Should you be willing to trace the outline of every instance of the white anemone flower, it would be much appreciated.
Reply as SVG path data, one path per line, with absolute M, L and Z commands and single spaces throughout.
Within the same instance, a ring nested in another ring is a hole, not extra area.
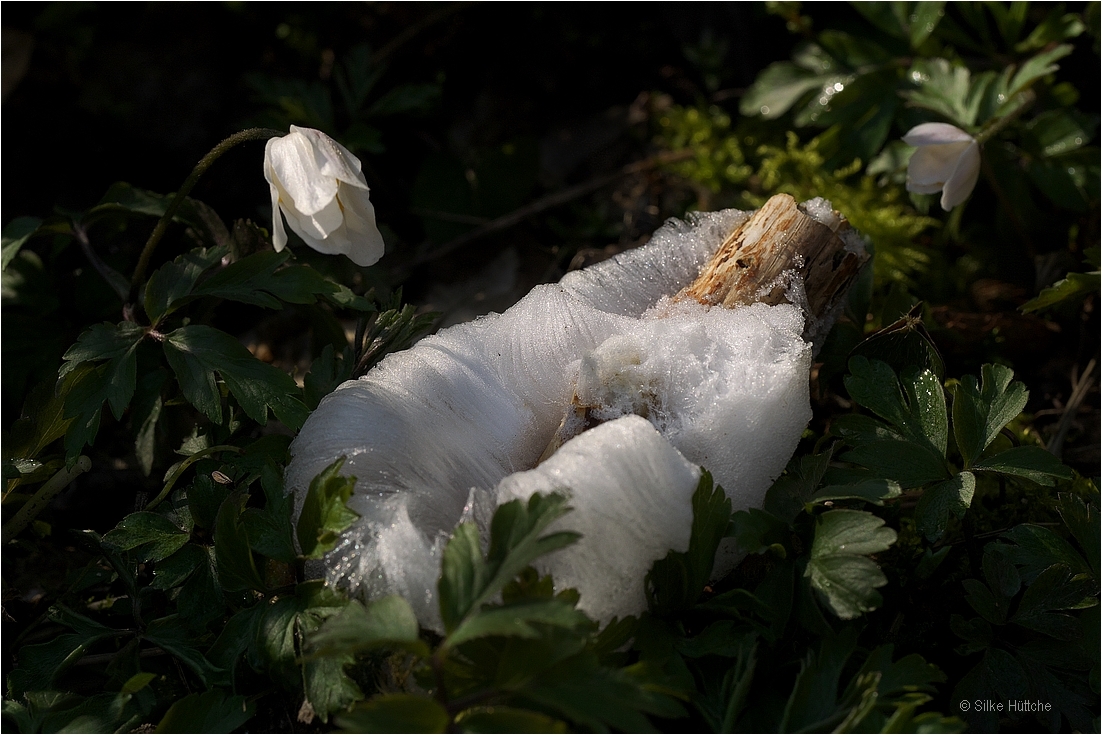
M 268 140 L 265 150 L 264 175 L 270 186 L 273 214 L 273 246 L 280 252 L 288 241 L 283 224 L 283 215 L 293 231 L 315 250 L 327 254 L 343 254 L 360 266 L 371 266 L 384 254 L 384 242 L 376 224 L 374 208 L 369 199 L 369 189 L 362 173 L 360 160 L 339 143 L 320 131 L 291 125 L 289 135 Z
M 908 166 L 906 187 L 908 191 L 925 194 L 942 192 L 940 203 L 943 210 L 948 211 L 966 200 L 974 188 L 978 179 L 981 162 L 979 144 L 971 135 L 952 125 L 944 123 L 924 123 L 913 128 L 902 138 L 905 143 L 917 148 L 911 158 Z
M 574 510 L 556 521 L 554 529 L 581 532 L 581 541 L 537 560 L 539 572 L 552 574 L 557 588 L 574 587 L 582 593 L 579 608 L 601 621 L 645 610 L 643 575 L 667 550 L 686 551 L 692 522 L 691 499 L 703 465 L 726 491 L 735 509 L 756 507 L 789 460 L 811 415 L 808 387 L 813 348 L 804 336 L 824 333 L 824 319 L 804 319 L 798 277 L 786 303 L 753 303 L 730 308 L 669 299 L 695 280 L 723 242 L 731 242 L 751 213 L 728 210 L 692 215 L 687 223 L 671 220 L 646 245 L 534 289 L 509 310 L 442 330 L 406 351 L 390 354 L 365 376 L 345 383 L 322 401 L 293 443 L 285 481 L 299 512 L 311 479 L 340 456 L 347 457 L 341 472 L 357 479 L 349 506 L 361 516 L 322 562 L 327 579 L 368 598 L 397 593 L 409 600 L 422 624 L 441 629 L 435 591 L 444 544 L 459 521 L 472 519 L 486 532 L 493 509 L 502 502 L 552 490 L 566 493 Z M 824 200 L 813 200 L 803 209 L 831 238 L 841 223 Z M 846 258 L 867 259 L 858 236 L 842 231 Z M 720 573 L 734 566 L 730 557 L 717 563 Z

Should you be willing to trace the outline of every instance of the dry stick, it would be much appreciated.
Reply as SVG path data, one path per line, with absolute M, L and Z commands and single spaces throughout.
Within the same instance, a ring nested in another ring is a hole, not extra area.
M 692 151 L 687 150 L 669 154 L 661 154 L 626 166 L 619 171 L 555 192 L 487 223 L 446 243 L 438 248 L 416 257 L 405 266 L 411 268 L 438 258 L 487 235 L 513 227 L 529 217 L 558 206 L 597 190 L 624 177 L 643 172 L 654 167 L 687 159 L 693 155 Z
M 1093 373 L 1098 361 L 1092 357 L 1079 379 L 1075 384 L 1071 395 L 1058 424 L 1057 432 L 1048 443 L 1047 450 L 1060 459 L 1062 453 L 1062 449 L 1065 438 L 1092 383 Z
M 4 524 L 0 533 L 2 537 L 2 544 L 6 545 L 12 540 L 49 505 L 53 498 L 79 476 L 90 469 L 91 461 L 87 456 L 81 455 L 72 468 L 63 468 L 39 488 L 32 498 L 25 503 L 8 523 Z

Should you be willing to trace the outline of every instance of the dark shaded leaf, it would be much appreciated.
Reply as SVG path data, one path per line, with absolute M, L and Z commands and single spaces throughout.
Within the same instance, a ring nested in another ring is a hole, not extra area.
M 823 514 L 818 518 L 813 545 L 805 576 L 810 577 L 812 587 L 819 592 L 836 615 L 843 619 L 852 619 L 877 607 L 882 599 L 875 589 L 888 582 L 876 563 L 866 556 L 886 550 L 896 539 L 896 532 L 884 526 L 883 520 L 867 512 L 848 510 L 834 510 Z
M 49 612 L 50 620 L 68 627 L 74 632 L 62 634 L 47 643 L 25 646 L 20 649 L 17 658 L 18 666 L 8 675 L 8 691 L 11 696 L 20 697 L 24 692 L 49 689 L 54 680 L 80 659 L 92 645 L 102 640 L 120 635 L 120 631 L 102 625 L 59 605 L 51 608 Z
M 203 693 L 190 694 L 174 702 L 156 727 L 155 733 L 229 733 L 240 727 L 255 715 L 255 703 L 247 703 L 244 696 L 231 696 L 220 690 L 214 689 Z
M 1020 567 L 1021 577 L 1026 584 L 1032 584 L 1041 573 L 1053 565 L 1061 564 L 1067 566 L 1075 575 L 1091 573 L 1091 568 L 1069 543 L 1052 531 L 1042 526 L 1030 524 L 1021 524 L 1003 534 L 1002 538 L 1009 540 L 1014 544 L 1006 549 L 1006 553 L 1012 562 Z
M 383 694 L 356 706 L 349 712 L 338 717 L 336 721 L 337 726 L 346 732 L 367 733 L 444 733 L 451 719 L 446 710 L 435 700 L 422 695 L 408 694 Z
M 905 489 L 915 487 L 942 480 L 950 475 L 943 459 L 934 454 L 928 447 L 908 441 L 896 441 L 890 440 L 865 443 L 839 456 L 841 460 L 861 465 L 871 471 L 873 477 L 882 477 L 895 482 Z
M 441 615 L 447 632 L 453 632 L 466 616 L 488 602 L 537 557 L 568 545 L 577 540 L 578 533 L 562 532 L 539 536 L 546 527 L 569 510 L 565 496 L 553 493 L 546 496 L 536 493 L 525 503 L 517 499 L 499 506 L 493 517 L 489 553 L 484 561 L 476 527 L 471 522 L 459 525 L 444 551 L 441 576 L 438 585 Z
M 219 582 L 223 588 L 230 591 L 249 590 L 264 590 L 265 586 L 256 567 L 252 554 L 250 542 L 243 522 L 242 515 L 249 496 L 241 491 L 232 494 L 221 504 L 214 525 L 214 546 Z
M 33 217 L 18 217 L 4 226 L 0 238 L 0 270 L 4 270 L 15 257 L 24 244 L 34 235 L 43 220 Z
M 944 533 L 951 517 L 959 519 L 963 517 L 971 505 L 975 489 L 975 476 L 968 472 L 962 472 L 954 477 L 926 488 L 915 510 L 915 519 L 919 530 L 931 541 L 937 541 Z
M 661 615 L 691 606 L 699 597 L 711 575 L 715 556 L 720 542 L 726 534 L 731 520 L 731 504 L 722 488 L 714 484 L 711 474 L 704 470 L 692 497 L 693 517 L 689 547 L 686 552 L 670 552 L 662 559 L 655 562 L 646 577 L 645 588 L 651 610 Z
M 456 716 L 456 724 L 461 732 L 482 733 L 564 733 L 569 731 L 565 723 L 538 712 L 505 706 L 469 708 Z
M 189 629 L 187 624 L 176 614 L 150 622 L 143 634 L 143 638 L 167 651 L 195 673 L 205 685 L 209 686 L 221 679 L 220 674 L 224 673 L 210 662 L 200 651 L 200 640 Z
M 811 454 L 792 459 L 781 476 L 773 484 L 767 492 L 763 504 L 763 509 L 784 522 L 791 523 L 811 499 L 819 485 L 828 466 L 833 452 L 829 451 L 819 454 Z
M 1028 399 L 1028 392 L 1019 380 L 1012 383 L 1013 371 L 1002 365 L 986 364 L 981 367 L 982 383 L 973 376 L 964 376 L 954 392 L 953 411 L 953 428 L 958 447 L 965 461 L 965 468 L 970 467 L 1004 427 L 1022 411 Z
M 154 271 L 145 286 L 144 295 L 144 308 L 151 322 L 155 325 L 185 303 L 198 280 L 204 272 L 218 264 L 227 253 L 226 248 L 212 248 L 210 249 L 196 249 L 183 254 Z
M 157 513 L 147 512 L 129 514 L 111 531 L 104 535 L 103 541 L 123 551 L 137 550 L 136 555 L 140 562 L 159 561 L 174 554 L 188 542 L 190 535 L 164 516 Z
M 302 402 L 299 389 L 292 378 L 278 369 L 255 358 L 243 345 L 228 334 L 204 325 L 187 325 L 167 334 L 163 343 L 166 357 L 177 376 L 181 390 L 188 401 L 216 423 L 222 422 L 221 397 L 213 376 L 217 372 L 248 416 L 262 425 L 267 424 L 267 409 L 271 409 L 278 419 L 293 430 L 300 429 L 309 411 Z
M 338 614 L 328 619 L 307 640 L 308 649 L 316 656 L 323 656 L 335 653 L 352 653 L 383 647 L 407 647 L 425 655 L 429 652 L 418 637 L 419 631 L 417 620 L 408 602 L 400 597 L 392 595 L 368 603 L 366 607 L 355 601 L 351 602 Z
M 340 476 L 339 472 L 345 458 L 341 457 L 322 471 L 312 480 L 302 507 L 297 526 L 297 536 L 302 553 L 308 559 L 318 559 L 335 546 L 341 532 L 348 528 L 359 516 L 346 505 L 352 494 L 356 478 Z
M 972 468 L 977 471 L 990 471 L 1022 477 L 1045 486 L 1052 486 L 1056 484 L 1056 479 L 1071 479 L 1073 474 L 1071 469 L 1061 463 L 1059 459 L 1043 448 L 1032 446 L 1012 448 L 976 462 Z

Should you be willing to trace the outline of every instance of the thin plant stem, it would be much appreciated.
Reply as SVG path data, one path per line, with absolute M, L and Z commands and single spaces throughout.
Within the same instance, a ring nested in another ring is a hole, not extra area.
M 5 546 L 13 539 L 50 504 L 54 497 L 80 475 L 89 470 L 91 466 L 91 460 L 82 454 L 71 468 L 63 468 L 41 486 L 30 499 L 19 510 L 11 520 L 2 526 L 2 542 Z
M 255 140 L 264 140 L 285 135 L 282 131 L 265 128 L 251 128 L 236 133 L 226 138 L 209 151 L 196 165 L 181 187 L 176 193 L 165 212 L 157 223 L 143 249 L 131 280 L 131 301 L 136 296 L 138 288 L 145 277 L 153 253 L 173 217 L 186 197 L 197 183 L 200 178 L 220 156 L 241 142 Z

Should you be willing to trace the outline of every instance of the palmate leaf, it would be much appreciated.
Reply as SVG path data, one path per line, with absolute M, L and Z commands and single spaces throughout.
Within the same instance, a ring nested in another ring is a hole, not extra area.
M 175 701 L 157 725 L 155 733 L 230 733 L 252 718 L 256 710 L 255 702 L 247 702 L 243 695 L 232 696 L 221 690 L 215 689 L 206 692 L 191 694 Z
M 160 561 L 174 554 L 188 542 L 190 534 L 177 526 L 164 515 L 150 512 L 139 512 L 128 515 L 111 531 L 104 535 L 103 542 L 125 551 L 137 550 L 136 554 L 139 562 Z
M 424 695 L 395 693 L 379 695 L 366 702 L 359 704 L 350 711 L 337 718 L 336 725 L 344 731 L 355 733 L 445 733 L 450 721 L 449 713 L 435 700 Z
M 239 342 L 228 334 L 204 325 L 188 325 L 166 334 L 163 345 L 166 357 L 177 376 L 181 390 L 188 401 L 216 423 L 222 422 L 221 396 L 214 377 L 218 372 L 247 415 L 262 425 L 267 424 L 267 412 L 269 407 L 279 420 L 292 429 L 299 429 L 309 413 L 292 378 L 278 369 L 257 359 Z
M 348 528 L 359 516 L 346 505 L 354 490 L 356 477 L 342 477 L 339 473 L 345 459 L 341 457 L 326 468 L 311 481 L 299 518 L 296 531 L 300 547 L 304 556 L 310 559 L 319 559 L 335 546 L 341 532 Z
M 337 653 L 356 653 L 377 648 L 398 647 L 406 648 L 427 656 L 429 650 L 419 638 L 419 630 L 416 617 L 407 601 L 399 596 L 391 595 L 372 601 L 365 606 L 355 601 L 350 602 L 341 612 L 325 621 L 307 640 L 307 650 L 314 656 L 325 656 Z
M 912 368 L 904 372 L 901 381 L 887 363 L 855 355 L 849 362 L 850 375 L 843 379 L 848 392 L 855 401 L 892 424 L 905 439 L 929 450 L 934 459 L 944 459 L 948 436 L 948 420 L 943 389 L 935 374 L 927 369 Z
M 1002 365 L 986 364 L 981 367 L 981 381 L 970 375 L 963 377 L 953 393 L 953 429 L 958 448 L 965 462 L 965 468 L 969 468 L 1006 425 L 1022 411 L 1028 399 L 1028 391 L 1020 381 L 1013 381 L 1013 371 Z
M 224 248 L 199 248 L 183 254 L 157 269 L 150 277 L 145 286 L 143 302 L 146 314 L 154 325 L 182 305 L 203 273 L 219 263 L 228 251 Z
M 792 459 L 781 476 L 776 480 L 767 492 L 763 504 L 763 509 L 784 522 L 791 523 L 815 494 L 829 465 L 833 453 L 832 449 L 819 454 L 811 454 Z
M 19 697 L 26 691 L 39 691 L 49 689 L 53 681 L 79 660 L 90 647 L 99 641 L 120 635 L 121 632 L 98 623 L 59 605 L 51 608 L 49 612 L 50 620 L 70 628 L 72 632 L 59 635 L 49 642 L 25 646 L 20 649 L 17 658 L 18 665 L 8 677 L 8 689 L 10 696 Z
M 552 598 L 544 600 L 527 601 L 486 608 L 464 620 L 447 638 L 448 646 L 458 646 L 468 641 L 489 636 L 536 638 L 542 634 L 535 624 L 547 625 L 570 629 L 587 626 L 590 622 L 583 612 L 575 609 L 573 601 L 559 598 Z
M 894 530 L 884 527 L 883 520 L 867 512 L 850 510 L 833 510 L 820 515 L 805 575 L 810 578 L 812 588 L 819 592 L 834 613 L 843 619 L 852 619 L 877 607 L 882 599 L 875 589 L 887 583 L 887 579 L 874 561 L 866 556 L 886 550 L 895 542 L 897 536 Z
M 1012 448 L 976 462 L 971 469 L 978 471 L 990 471 L 1008 475 L 1023 477 L 1044 486 L 1054 486 L 1057 479 L 1072 479 L 1073 471 L 1044 448 L 1032 446 Z
M 122 322 L 115 325 L 108 323 L 94 325 L 81 334 L 77 341 L 63 356 L 65 362 L 59 373 L 61 380 L 60 390 L 65 396 L 64 417 L 74 419 L 66 438 L 66 449 L 69 456 L 76 456 L 86 443 L 91 443 L 98 432 L 102 403 L 107 401 L 115 418 L 120 420 L 135 391 L 137 380 L 137 349 L 146 333 L 145 328 L 131 322 Z M 101 363 L 94 366 L 89 363 Z
M 476 612 L 496 595 L 537 557 L 573 543 L 580 536 L 572 532 L 560 532 L 539 536 L 549 524 L 569 510 L 566 498 L 556 492 L 546 496 L 536 493 L 525 503 L 517 499 L 499 506 L 491 523 L 490 549 L 484 560 L 477 528 L 473 523 L 460 524 L 444 549 L 441 575 L 438 585 L 441 615 L 446 630 L 450 633 L 456 630 L 472 612 Z
M 975 476 L 968 471 L 959 474 L 926 488 L 915 510 L 915 517 L 918 528 L 929 540 L 935 541 L 941 538 L 947 527 L 951 517 L 961 519 L 970 507 L 975 490 Z
M 241 491 L 232 494 L 223 501 L 219 509 L 214 525 L 214 546 L 219 581 L 222 587 L 229 591 L 250 590 L 264 590 L 265 586 L 261 578 L 252 555 L 250 542 L 243 522 L 242 515 L 249 496 Z
M 731 518 L 731 504 L 722 488 L 714 484 L 711 474 L 704 470 L 692 497 L 693 517 L 689 547 L 686 552 L 670 552 L 662 559 L 655 562 L 647 575 L 645 589 L 649 605 L 656 614 L 666 615 L 694 604 L 702 592 L 712 572 L 715 555 L 721 540 L 727 533 Z

